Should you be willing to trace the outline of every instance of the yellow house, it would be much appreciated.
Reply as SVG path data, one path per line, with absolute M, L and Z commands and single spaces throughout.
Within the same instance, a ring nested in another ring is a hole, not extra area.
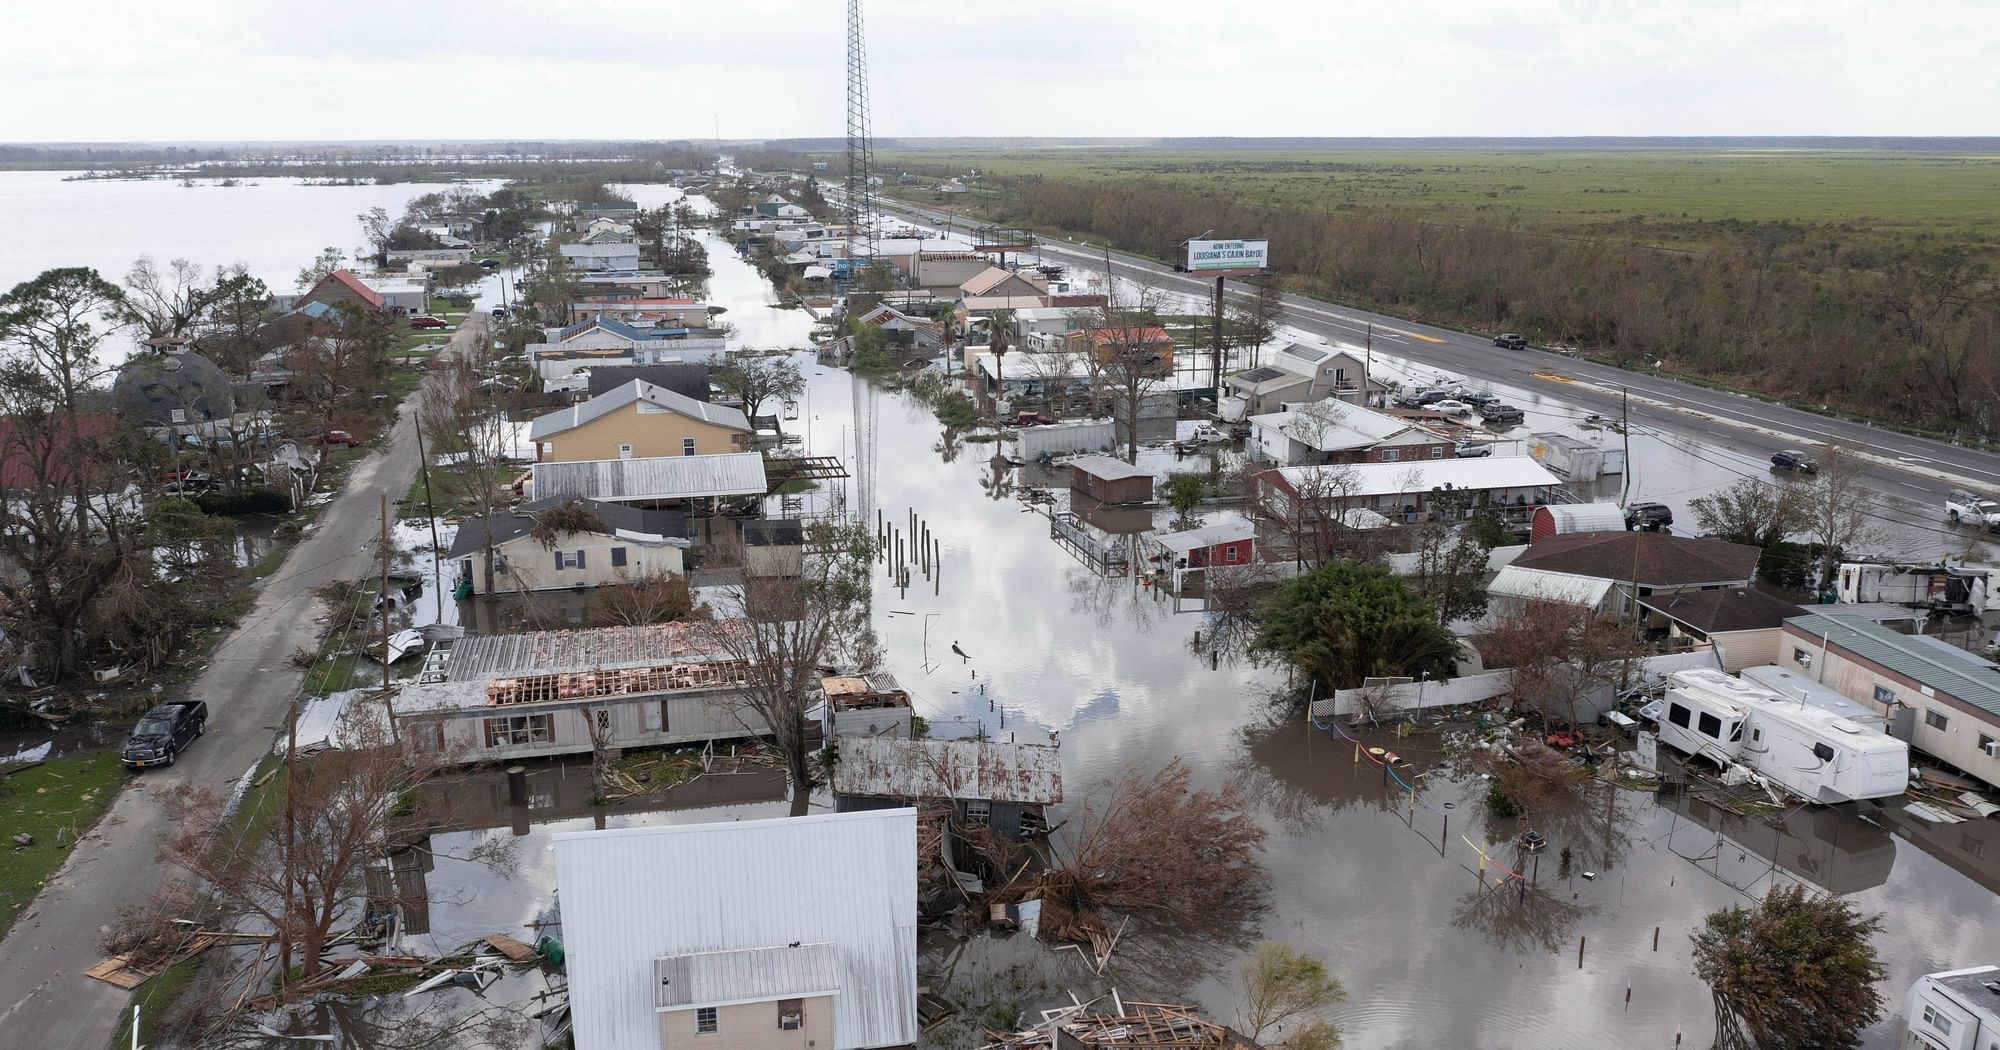
M 562 462 L 740 453 L 749 450 L 751 430 L 744 413 L 734 408 L 706 403 L 643 380 L 635 380 L 582 403 L 533 420 L 529 435 L 536 445 L 538 462 Z

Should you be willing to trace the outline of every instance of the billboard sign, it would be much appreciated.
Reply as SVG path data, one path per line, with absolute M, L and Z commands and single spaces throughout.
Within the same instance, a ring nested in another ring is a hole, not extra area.
M 1193 273 L 1228 271 L 1258 271 L 1268 268 L 1268 240 L 1190 240 L 1188 244 L 1187 271 Z

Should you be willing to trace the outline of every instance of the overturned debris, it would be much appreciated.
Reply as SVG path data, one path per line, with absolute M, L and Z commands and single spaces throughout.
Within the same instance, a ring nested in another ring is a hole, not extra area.
M 1227 1026 L 1203 1018 L 1190 1006 L 1122 1001 L 1113 993 L 1108 1011 L 1091 1009 L 1094 1003 L 1045 1012 L 1042 1023 L 1014 1033 L 989 1033 L 995 1040 L 981 1050 L 1137 1050 L 1257 1050 L 1259 1044 Z

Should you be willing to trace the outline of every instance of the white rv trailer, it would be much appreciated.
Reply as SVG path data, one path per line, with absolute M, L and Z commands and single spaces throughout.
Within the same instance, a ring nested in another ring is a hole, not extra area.
M 1989 577 L 1986 569 L 1954 567 L 1940 564 L 1890 564 L 1847 562 L 1840 564 L 1835 591 L 1843 604 L 1889 603 L 1953 614 L 1974 613 L 1988 608 Z
M 1908 744 L 1798 699 L 1787 699 L 1765 688 L 1710 668 L 1693 668 L 1670 674 L 1666 695 L 1658 706 L 1659 740 L 1687 754 L 1703 756 L 1720 765 L 1738 762 L 1801 798 L 1817 803 L 1834 803 L 1899 795 L 1907 788 L 1909 772 Z
M 1742 668 L 1738 673 L 1742 678 L 1777 694 L 1786 700 L 1801 700 L 1806 704 L 1845 718 L 1873 731 L 1887 733 L 1889 729 L 1889 720 L 1882 712 L 1875 711 L 1832 688 L 1794 671 L 1773 664 Z

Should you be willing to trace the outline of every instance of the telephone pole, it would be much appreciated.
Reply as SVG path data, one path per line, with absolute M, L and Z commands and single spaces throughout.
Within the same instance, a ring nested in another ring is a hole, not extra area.
M 1631 479 L 1634 467 L 1630 453 L 1629 408 L 1629 392 L 1626 387 L 1621 387 L 1621 427 L 1625 461 L 1623 475 L 1623 484 L 1621 496 L 1621 507 L 1629 501 L 1631 487 Z
M 380 495 L 381 510 L 381 587 L 378 596 L 378 605 L 380 609 L 382 680 L 383 689 L 387 690 L 391 685 L 390 658 L 389 602 L 389 575 L 390 557 L 389 534 L 387 519 L 387 496 L 385 492 Z

